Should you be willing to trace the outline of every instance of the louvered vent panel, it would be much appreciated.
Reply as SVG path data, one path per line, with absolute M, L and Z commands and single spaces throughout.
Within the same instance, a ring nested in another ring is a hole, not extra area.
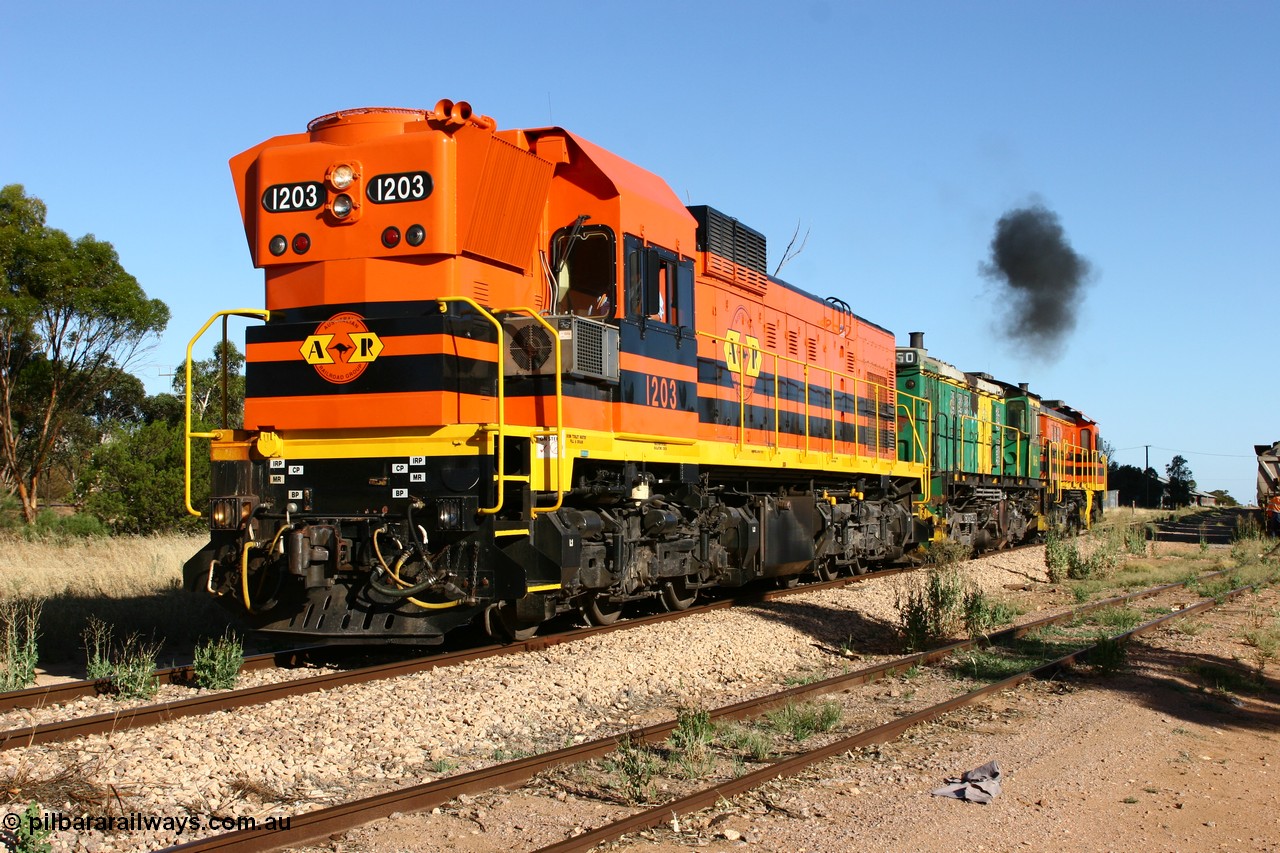
M 767 243 L 763 234 L 708 206 L 692 206 L 687 208 L 697 221 L 697 248 L 729 263 L 722 263 L 713 258 L 708 260 L 708 272 L 755 290 L 762 290 L 767 287 Z
M 469 252 L 525 270 L 533 259 L 534 241 L 554 169 L 554 165 L 494 136 L 490 141 L 472 218 L 465 238 L 464 249 Z

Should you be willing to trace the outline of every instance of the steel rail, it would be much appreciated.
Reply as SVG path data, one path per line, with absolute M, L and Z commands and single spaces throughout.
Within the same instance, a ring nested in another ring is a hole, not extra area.
M 0 731 L 0 751 L 143 727 L 189 716 L 203 715 L 375 680 L 387 679 L 443 667 L 456 666 L 484 658 L 539 650 L 617 630 L 625 630 L 734 606 L 743 606 L 795 594 L 845 586 L 870 578 L 888 576 L 908 569 L 892 569 L 809 584 L 793 588 L 748 592 L 738 597 L 709 602 L 693 609 L 633 618 L 610 626 L 582 628 L 521 641 L 411 659 L 236 690 L 226 691 Z M 106 682 L 85 681 L 30 689 L 0 695 L 0 702 L 9 699 L 8 709 L 36 706 L 105 692 Z M 270 668 L 273 657 L 301 655 L 311 649 L 256 656 L 245 661 L 253 669 Z M 157 671 L 156 677 L 179 681 L 192 677 L 191 665 Z
M 0 693 L 0 712 L 22 709 L 35 709 L 88 696 L 105 695 L 111 692 L 110 681 L 103 679 L 86 679 L 39 686 Z M 321 650 L 325 647 L 306 647 L 245 656 L 239 671 L 244 673 L 266 669 L 295 667 L 310 659 L 310 655 Z M 195 672 L 192 663 L 177 666 L 157 669 L 153 677 L 158 684 L 170 683 L 185 684 L 194 682 Z
M 574 746 L 302 814 L 292 815 L 288 829 L 257 828 L 225 833 L 181 844 L 172 851 L 226 851 L 230 853 L 277 849 L 305 844 L 334 834 L 344 832 L 396 812 L 418 811 L 442 805 L 462 794 L 476 794 L 496 787 L 524 783 L 541 771 L 555 766 L 578 763 L 607 755 L 624 742 L 660 742 L 675 730 L 677 722 L 672 720 Z M 742 719 L 795 699 L 832 692 L 865 683 L 919 663 L 930 663 L 977 644 L 977 640 L 966 640 L 933 650 L 906 656 L 838 676 L 709 711 L 713 720 Z M 990 634 L 988 639 L 1015 638 L 1038 628 L 1075 618 L 1081 614 L 1156 595 L 1186 585 L 1175 583 L 1117 596 Z M 1199 611 L 1188 607 L 1169 615 L 1175 617 Z M 1202 580 L 1231 571 L 1227 570 L 1195 579 Z M 662 815 L 669 815 L 668 807 L 661 807 Z M 1213 606 L 1212 598 L 1203 606 Z
M 568 839 L 539 848 L 535 853 L 572 853 L 589 850 L 599 844 L 617 839 L 627 833 L 651 828 L 668 822 L 673 815 L 685 814 L 714 806 L 718 802 L 746 792 L 779 777 L 793 775 L 817 763 L 852 750 L 889 741 L 916 725 L 931 721 L 989 695 L 1015 687 L 1030 679 L 1055 674 L 1064 668 L 1087 658 L 1100 647 L 1100 642 L 1049 662 L 905 716 L 796 756 L 777 762 L 759 770 L 646 810 Z M 1126 643 L 1134 637 L 1154 629 L 1168 621 L 1202 612 L 1217 606 L 1221 602 L 1211 597 L 1185 609 L 1165 615 L 1113 637 L 1108 641 Z M 1229 600 L 1255 587 L 1248 585 L 1225 593 L 1222 600 Z

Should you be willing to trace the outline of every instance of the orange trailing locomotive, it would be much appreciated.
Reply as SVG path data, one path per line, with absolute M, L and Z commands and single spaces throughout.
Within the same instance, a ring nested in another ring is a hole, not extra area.
M 654 599 L 671 609 L 687 608 L 702 588 L 859 570 L 895 559 L 934 536 L 952 535 L 931 462 L 932 401 L 898 387 L 895 338 L 836 299 L 821 300 L 767 274 L 764 236 L 710 207 L 685 207 L 660 178 L 559 127 L 503 130 L 465 104 L 442 101 L 432 110 L 358 109 L 316 118 L 305 132 L 271 139 L 231 159 L 250 252 L 265 274 L 266 308 L 219 312 L 265 320 L 246 329 L 244 426 L 202 434 L 211 439 L 210 543 L 186 564 L 186 583 L 246 610 L 260 630 L 321 640 L 432 643 L 474 619 L 498 639 L 524 636 L 558 613 L 578 609 L 593 623 L 610 623 L 630 601 Z M 1052 507 L 1043 500 L 1029 526 L 1042 530 Z

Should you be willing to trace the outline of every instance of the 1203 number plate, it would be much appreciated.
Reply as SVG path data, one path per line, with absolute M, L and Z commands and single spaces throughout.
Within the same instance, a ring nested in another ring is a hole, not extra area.
M 262 203 L 265 210 L 272 213 L 316 210 L 321 208 L 327 200 L 327 194 L 324 185 L 318 182 L 303 182 L 299 183 L 278 184 L 270 186 L 263 192 Z

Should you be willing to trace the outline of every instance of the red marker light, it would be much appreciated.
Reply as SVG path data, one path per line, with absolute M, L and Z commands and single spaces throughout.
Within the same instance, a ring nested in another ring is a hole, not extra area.
M 401 234 L 397 227 L 389 226 L 382 232 L 381 239 L 384 246 L 388 248 L 393 248 L 397 246 L 401 239 Z
M 295 253 L 300 254 L 305 254 L 311 246 L 311 241 L 309 237 L 306 233 L 299 233 L 294 238 L 292 242 L 292 246 Z

